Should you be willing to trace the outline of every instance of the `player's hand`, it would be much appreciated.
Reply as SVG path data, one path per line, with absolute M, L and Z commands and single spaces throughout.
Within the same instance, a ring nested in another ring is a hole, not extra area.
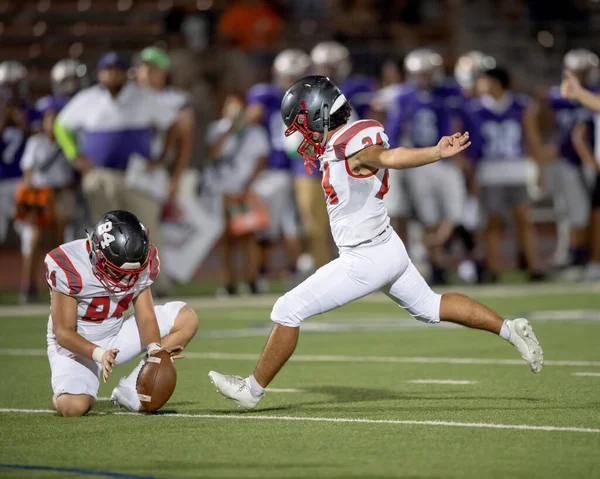
M 469 132 L 462 133 L 458 132 L 450 136 L 445 136 L 441 138 L 437 145 L 438 152 L 441 159 L 451 157 L 463 151 L 471 145 L 469 138 Z
M 112 372 L 112 367 L 118 365 L 118 362 L 116 361 L 116 357 L 119 352 L 120 351 L 117 349 L 106 350 L 101 359 L 101 363 L 103 370 L 103 379 L 105 384 L 109 376 Z
M 165 351 L 168 352 L 173 360 L 179 359 L 184 357 L 181 353 L 184 348 L 180 345 L 176 345 L 178 346 L 168 347 L 162 347 L 159 349 L 153 351 L 148 355 L 155 355 L 161 351 Z
M 153 159 L 150 159 L 147 163 L 147 170 L 152 171 L 156 169 L 160 168 L 164 166 L 164 162 L 162 158 L 157 158 Z
M 573 73 L 569 71 L 565 71 L 565 77 L 561 84 L 560 91 L 562 96 L 567 99 L 572 100 L 577 100 L 580 94 L 583 89 L 579 80 Z
M 79 155 L 75 158 L 74 163 L 74 167 L 79 173 L 84 174 L 91 170 L 93 166 L 91 162 L 86 156 L 82 155 Z

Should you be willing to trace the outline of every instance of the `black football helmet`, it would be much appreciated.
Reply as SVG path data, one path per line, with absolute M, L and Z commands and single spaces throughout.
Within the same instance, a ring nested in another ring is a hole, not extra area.
M 113 293 L 126 291 L 132 288 L 138 280 L 140 274 L 148 264 L 150 244 L 148 231 L 135 215 L 129 212 L 121 210 L 115 210 L 105 214 L 88 235 L 90 250 L 90 259 L 94 274 L 107 290 Z
M 285 136 L 290 136 L 297 131 L 302 134 L 303 140 L 297 150 L 305 160 L 311 162 L 316 158 L 324 153 L 328 133 L 330 129 L 330 116 L 346 103 L 346 99 L 339 89 L 328 77 L 313 75 L 304 77 L 293 84 L 284 95 L 281 106 L 281 114 L 286 127 Z

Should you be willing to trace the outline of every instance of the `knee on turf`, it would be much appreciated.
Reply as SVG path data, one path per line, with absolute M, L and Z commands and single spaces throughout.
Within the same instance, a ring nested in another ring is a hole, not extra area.
M 275 323 L 289 327 L 299 327 L 303 319 L 298 314 L 294 313 L 287 295 L 283 295 L 277 300 L 271 312 L 271 320 Z
M 65 417 L 80 417 L 84 415 L 94 406 L 95 402 L 94 398 L 85 394 L 71 395 L 73 394 L 61 394 L 59 397 L 54 399 L 54 406 L 59 415 Z
M 409 313 L 416 319 L 419 321 L 427 323 L 436 323 L 440 322 L 440 311 L 441 295 L 429 290 L 429 292 L 422 295 L 414 305 L 408 308 Z

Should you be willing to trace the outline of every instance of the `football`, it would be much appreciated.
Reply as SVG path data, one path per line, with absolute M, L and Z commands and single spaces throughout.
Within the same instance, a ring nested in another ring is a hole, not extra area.
M 169 400 L 176 386 L 177 376 L 176 369 L 170 355 L 167 351 L 161 351 L 156 354 L 148 357 L 138 376 L 136 388 L 140 400 L 143 407 L 146 412 L 156 412 Z

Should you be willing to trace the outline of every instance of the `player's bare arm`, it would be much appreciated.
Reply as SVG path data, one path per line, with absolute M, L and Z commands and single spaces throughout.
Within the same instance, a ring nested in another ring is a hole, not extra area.
M 135 313 L 135 318 L 143 345 L 147 347 L 149 353 L 160 349 L 160 333 L 154 308 L 152 294 L 150 288 L 146 288 L 133 300 L 133 304 Z
M 348 159 L 351 169 L 368 168 L 405 169 L 423 166 L 447 158 L 454 156 L 463 151 L 471 145 L 468 132 L 462 133 L 458 132 L 451 136 L 443 136 L 435 147 L 415 148 L 400 147 L 392 149 L 388 149 L 378 145 L 373 145 L 362 150 L 354 156 Z
M 175 125 L 178 143 L 178 152 L 173 171 L 171 177 L 169 189 L 169 197 L 173 198 L 176 193 L 179 183 L 183 173 L 190 163 L 191 159 L 194 141 L 194 136 L 195 120 L 193 108 L 189 107 L 182 110 L 178 113 Z
M 102 365 L 103 371 L 103 378 L 105 383 L 112 371 L 112 367 L 117 365 L 116 357 L 119 351 L 118 349 L 106 350 L 87 340 L 76 331 L 77 323 L 77 299 L 56 291 L 52 291 L 51 298 L 51 312 L 54 332 L 56 336 L 57 341 L 60 346 L 74 353 L 83 357 L 91 358 Z
M 575 150 L 584 164 L 591 168 L 599 169 L 600 165 L 596 162 L 593 151 L 590 147 L 588 127 L 585 122 L 579 122 L 573 128 L 571 136 L 572 142 Z
M 578 102 L 587 108 L 600 113 L 600 96 L 588 90 L 582 86 L 578 78 L 571 71 L 566 71 L 564 80 L 561 84 L 561 94 L 564 98 Z
M 527 144 L 530 154 L 537 163 L 540 164 L 544 161 L 544 147 L 540 132 L 539 124 L 538 120 L 540 112 L 540 108 L 538 103 L 532 100 L 525 110 L 523 118 L 524 122 L 524 127 Z
M 143 345 L 147 347 L 147 353 L 150 355 L 154 354 L 161 350 L 167 350 L 176 360 L 183 347 L 179 345 L 171 347 L 163 347 L 161 344 L 160 332 L 155 312 L 151 289 L 146 287 L 133 301 L 135 314 L 135 318 Z

